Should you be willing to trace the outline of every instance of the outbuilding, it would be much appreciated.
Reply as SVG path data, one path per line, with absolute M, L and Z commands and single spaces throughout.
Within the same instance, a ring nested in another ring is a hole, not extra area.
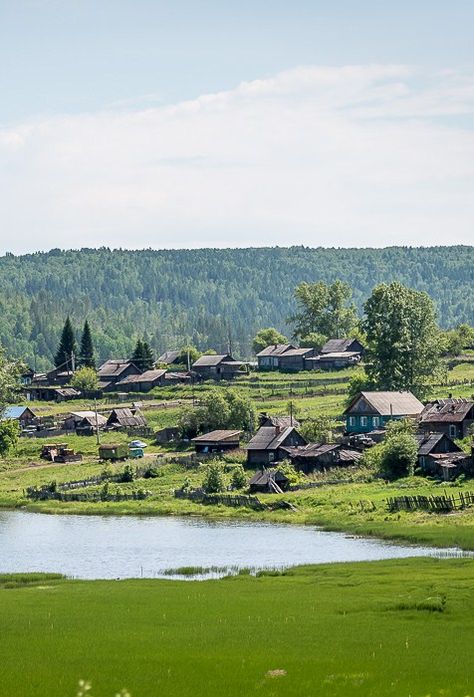
M 191 439 L 194 444 L 196 453 L 219 453 L 228 451 L 238 449 L 240 445 L 240 437 L 243 431 L 237 430 L 215 430 Z

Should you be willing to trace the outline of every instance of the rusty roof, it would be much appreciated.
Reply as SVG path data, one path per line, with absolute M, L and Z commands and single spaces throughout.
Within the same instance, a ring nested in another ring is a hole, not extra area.
M 472 411 L 471 419 L 474 414 L 474 401 L 461 398 L 449 398 L 436 400 L 427 404 L 424 409 L 421 415 L 421 423 L 452 422 L 460 422 L 469 417 L 469 413 Z

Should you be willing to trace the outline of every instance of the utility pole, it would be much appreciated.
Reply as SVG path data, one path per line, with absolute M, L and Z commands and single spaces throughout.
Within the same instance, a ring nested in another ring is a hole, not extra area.
M 95 397 L 94 402 L 95 413 L 96 433 L 96 440 L 98 446 L 100 443 L 100 436 L 98 418 L 97 404 L 97 400 Z

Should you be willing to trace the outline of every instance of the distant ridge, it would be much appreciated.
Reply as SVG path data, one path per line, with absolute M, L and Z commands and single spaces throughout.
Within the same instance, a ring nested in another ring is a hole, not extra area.
M 101 357 L 129 355 L 135 336 L 145 334 L 158 352 L 180 346 L 188 340 L 204 348 L 226 349 L 230 338 L 235 354 L 242 356 L 250 355 L 250 339 L 259 328 L 271 325 L 288 332 L 285 321 L 293 309 L 293 288 L 302 281 L 343 279 L 353 285 L 355 302 L 360 308 L 376 283 L 396 280 L 429 293 L 437 304 L 441 325 L 448 327 L 464 321 L 474 324 L 474 246 L 450 246 L 425 248 L 395 247 L 362 249 L 290 247 L 230 249 L 160 250 L 111 250 L 106 248 L 63 251 L 57 249 L 20 256 L 8 254 L 0 258 L 0 339 L 9 354 L 24 357 L 41 369 L 49 366 L 65 316 L 69 312 L 79 328 L 87 315 L 91 324 L 97 349 Z

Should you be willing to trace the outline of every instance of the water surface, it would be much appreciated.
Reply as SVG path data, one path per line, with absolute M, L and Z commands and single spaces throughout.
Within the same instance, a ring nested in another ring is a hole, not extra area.
M 395 544 L 371 539 L 357 538 L 342 533 L 326 532 L 311 526 L 231 521 L 211 521 L 200 518 L 114 516 L 53 515 L 16 511 L 0 511 L 0 572 L 30 572 L 35 571 L 56 572 L 83 579 L 100 579 L 139 577 L 158 577 L 166 570 L 186 566 L 207 567 L 249 567 L 257 569 L 292 566 L 297 564 L 371 560 L 445 554 L 447 550 Z

